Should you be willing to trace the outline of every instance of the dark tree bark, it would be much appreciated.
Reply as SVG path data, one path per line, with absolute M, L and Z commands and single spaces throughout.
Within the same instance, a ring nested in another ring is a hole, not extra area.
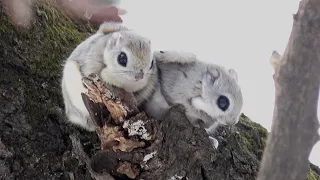
M 305 179 L 308 168 L 308 159 L 311 151 L 314 145 L 319 139 L 318 131 L 319 125 L 317 117 L 317 107 L 319 91 L 320 77 L 320 0 L 302 0 L 300 4 L 298 12 L 294 16 L 294 24 L 288 44 L 284 54 L 277 62 L 272 62 L 275 67 L 275 73 L 274 77 L 276 92 L 276 97 L 271 135 L 269 135 L 260 170 L 258 180 L 301 180 Z

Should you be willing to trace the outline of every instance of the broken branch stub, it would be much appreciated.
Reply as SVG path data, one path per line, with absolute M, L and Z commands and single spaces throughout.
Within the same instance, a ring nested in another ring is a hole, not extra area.
M 112 86 L 108 86 L 103 83 L 96 74 L 90 74 L 89 76 L 82 79 L 84 85 L 88 90 L 88 92 L 81 94 L 85 105 L 96 128 L 97 133 L 101 142 L 101 150 L 113 156 L 108 156 L 108 162 L 113 163 L 114 164 L 109 166 L 115 168 L 108 168 L 108 173 L 118 176 L 122 176 L 124 174 L 128 177 L 134 179 L 140 172 L 140 166 L 137 166 L 137 161 L 142 163 L 144 156 L 140 156 L 149 153 L 148 151 L 139 152 L 134 158 L 127 159 L 123 159 L 121 152 L 131 152 L 138 148 L 146 148 L 151 145 L 153 140 L 158 139 L 158 123 L 153 119 L 148 118 L 144 112 L 139 112 L 136 101 L 132 93 L 129 93 L 122 89 Z
M 125 92 L 123 89 L 117 88 L 113 86 L 109 86 L 107 89 L 104 84 L 104 83 L 101 82 L 97 74 L 91 74 L 87 77 L 83 77 L 83 82 L 85 86 L 88 90 L 87 96 L 95 103 L 101 103 L 105 105 L 110 113 L 112 118 L 116 124 L 123 122 L 124 118 L 133 114 L 136 114 L 138 111 L 138 107 L 137 109 L 135 98 L 134 100 L 133 94 Z

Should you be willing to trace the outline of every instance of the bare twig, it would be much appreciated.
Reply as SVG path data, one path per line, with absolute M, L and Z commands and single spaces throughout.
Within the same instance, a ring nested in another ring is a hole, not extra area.
M 318 133 L 319 123 L 317 119 L 317 105 L 319 92 L 320 76 L 320 4 L 320 0 L 303 0 L 300 3 L 299 11 L 294 16 L 294 22 L 292 32 L 285 52 L 283 57 L 277 56 L 282 61 L 274 61 L 275 69 L 275 73 L 274 77 L 276 92 L 276 99 L 273 120 L 272 131 L 268 138 L 266 149 L 265 149 L 258 178 L 258 180 L 281 180 L 285 179 L 296 180 L 301 180 L 305 179 L 309 163 L 308 158 L 313 146 L 319 139 Z

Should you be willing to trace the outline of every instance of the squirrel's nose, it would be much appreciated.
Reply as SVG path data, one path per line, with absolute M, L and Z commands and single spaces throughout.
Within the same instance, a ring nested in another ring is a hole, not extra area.
M 144 75 L 144 72 L 143 74 L 142 70 L 139 72 L 135 73 L 135 78 L 137 81 L 143 79 Z

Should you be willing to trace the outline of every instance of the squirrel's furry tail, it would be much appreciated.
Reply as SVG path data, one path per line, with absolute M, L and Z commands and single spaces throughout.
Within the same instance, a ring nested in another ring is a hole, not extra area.
M 110 33 L 122 30 L 129 30 L 128 28 L 124 26 L 121 22 L 105 22 L 101 24 L 97 32 L 100 33 L 107 34 L 105 33 Z
M 154 56 L 156 60 L 156 61 L 166 63 L 191 63 L 197 61 L 197 59 L 196 55 L 190 52 L 178 51 L 171 50 L 169 51 L 154 51 Z

